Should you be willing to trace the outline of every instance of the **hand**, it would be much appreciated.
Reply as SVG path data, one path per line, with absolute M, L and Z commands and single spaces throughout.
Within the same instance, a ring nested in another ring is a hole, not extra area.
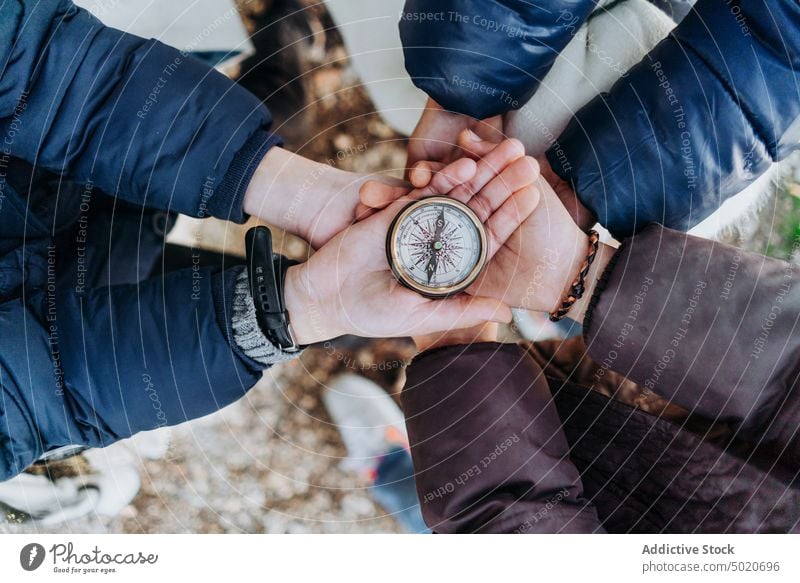
M 305 239 L 315 248 L 319 248 L 356 220 L 368 216 L 367 207 L 359 208 L 359 190 L 367 181 L 371 182 L 370 191 L 379 195 L 387 188 L 394 187 L 393 192 L 408 192 L 408 183 L 390 177 L 358 174 L 343 171 L 326 164 L 317 163 L 278 147 L 273 147 L 259 164 L 245 194 L 244 203 L 245 212 Z M 470 160 L 460 160 L 453 164 L 442 168 L 442 178 L 437 186 L 444 188 L 445 177 L 453 185 L 463 183 L 474 175 L 477 166 Z
M 547 183 L 541 178 L 538 163 L 533 158 L 525 156 L 522 144 L 516 140 L 505 140 L 498 144 L 491 141 L 478 139 L 465 129 L 457 139 L 460 150 L 478 160 L 475 176 L 464 184 L 451 188 L 450 195 L 469 205 L 482 220 L 493 199 L 506 197 L 519 191 L 523 206 L 515 211 L 526 218 L 518 230 L 513 228 L 520 222 L 512 215 L 502 222 L 510 229 L 501 233 L 504 243 L 492 250 L 497 253 L 483 274 L 467 292 L 497 298 L 510 306 L 549 312 L 562 297 L 572 280 L 586 254 L 588 239 L 575 223 Z M 413 168 L 410 178 L 418 193 L 426 193 L 438 176 L 436 170 L 442 164 L 422 161 Z M 370 194 L 367 184 L 362 194 L 362 201 L 377 204 L 385 202 Z M 383 195 L 396 194 L 394 188 L 384 188 L 379 192 Z
M 566 293 L 579 270 L 588 251 L 588 237 L 574 222 L 547 182 L 537 175 L 534 184 L 538 197 L 538 204 L 535 210 L 507 240 L 477 282 L 469 289 L 469 293 L 497 298 L 511 306 L 530 310 L 551 312 Z
M 458 138 L 459 148 L 477 159 L 474 176 L 462 184 L 456 184 L 448 174 L 450 168 L 434 162 L 420 162 L 413 168 L 411 179 L 416 189 L 408 194 L 411 199 L 445 191 L 452 197 L 468 205 L 483 223 L 491 218 L 492 228 L 487 232 L 490 257 L 497 255 L 488 265 L 486 271 L 467 293 L 493 297 L 513 306 L 520 306 L 522 300 L 531 302 L 529 309 L 543 309 L 548 296 L 528 298 L 518 293 L 513 278 L 518 276 L 515 269 L 526 267 L 518 258 L 522 252 L 523 234 L 517 231 L 523 221 L 527 222 L 539 203 L 540 179 L 538 163 L 532 158 L 524 155 L 524 146 L 517 140 L 511 139 L 496 143 L 477 139 L 466 130 Z M 367 182 L 362 189 L 362 205 L 381 208 L 407 191 L 401 187 L 387 187 Z M 563 229 L 553 235 L 556 240 L 562 234 L 565 240 L 576 234 L 585 238 L 559 202 L 554 214 L 558 221 L 553 226 L 554 230 Z M 555 276 L 554 271 L 563 266 L 556 262 L 550 271 L 544 271 L 545 265 L 534 264 L 529 267 L 542 280 L 541 285 L 555 287 L 553 304 L 561 298 L 560 291 L 563 286 L 545 279 Z M 539 229 L 540 225 L 531 223 L 531 229 Z M 541 218 L 543 209 L 537 209 Z M 454 325 L 443 329 L 452 330 Z
M 510 167 L 499 176 L 508 187 L 521 187 L 532 182 L 537 195 L 538 204 L 516 231 L 508 237 L 477 282 L 469 289 L 467 293 L 496 298 L 513 307 L 546 312 L 553 311 L 568 291 L 584 262 L 588 252 L 588 236 L 576 224 L 548 182 L 530 166 L 526 168 L 521 165 L 515 168 Z M 569 312 L 570 318 L 581 321 L 599 279 L 615 252 L 615 248 L 602 244 L 585 279 L 585 293 Z M 497 146 L 488 143 L 475 145 L 485 156 Z
M 361 190 L 358 214 L 385 207 L 402 196 L 415 199 L 438 194 L 445 194 L 470 206 L 483 222 L 487 219 L 491 210 L 497 207 L 497 200 L 504 200 L 515 191 L 504 187 L 504 179 L 494 180 L 506 169 L 516 164 L 518 169 L 526 164 L 535 163 L 533 159 L 525 157 L 523 144 L 515 139 L 504 140 L 497 144 L 481 140 L 469 130 L 465 130 L 456 138 L 459 149 L 468 153 L 471 158 L 461 158 L 447 165 L 438 162 L 424 161 L 417 163 L 412 170 L 410 177 L 414 190 L 409 192 L 407 186 L 389 186 L 372 181 L 366 182 Z M 486 144 L 483 157 L 476 155 L 473 149 L 476 140 L 481 145 Z
M 463 294 L 442 300 L 431 300 L 401 286 L 390 270 L 385 252 L 385 238 L 392 220 L 409 200 L 404 198 L 396 201 L 382 211 L 349 227 L 329 242 L 305 263 L 288 269 L 285 287 L 286 305 L 298 343 L 308 344 L 347 334 L 375 337 L 419 336 L 445 329 L 472 327 L 486 321 L 509 322 L 511 317 L 510 309 L 499 300 Z M 505 240 L 526 216 L 516 209 L 535 206 L 535 202 L 521 200 L 530 193 L 508 193 L 505 198 L 493 197 L 487 202 L 489 215 L 486 224 L 490 255 L 502 247 Z
M 415 129 L 409 138 L 407 167 L 411 168 L 419 161 L 432 161 L 446 164 L 454 161 L 462 156 L 456 139 L 464 130 L 469 129 L 484 139 L 498 142 L 502 140 L 502 116 L 496 116 L 482 121 L 463 115 L 446 111 L 433 100 L 429 98 L 422 116 Z
M 496 222 L 507 226 L 510 230 L 501 232 L 503 243 L 493 250 L 496 254 L 476 283 L 467 291 L 472 294 L 496 298 L 511 306 L 540 311 L 551 311 L 564 296 L 585 259 L 588 248 L 588 237 L 575 223 L 548 183 L 541 176 L 538 162 L 532 158 L 525 156 L 522 144 L 515 140 L 505 140 L 498 144 L 490 140 L 482 140 L 465 129 L 459 136 L 457 142 L 461 151 L 478 160 L 475 176 L 464 184 L 452 189 L 450 195 L 470 205 L 483 221 L 485 216 L 484 206 L 497 197 L 506 197 L 511 192 L 520 193 L 521 213 L 526 218 L 518 229 L 511 229 L 518 223 L 513 215 L 504 219 L 493 217 Z M 436 163 L 420 162 L 412 170 L 411 180 L 418 192 L 424 192 L 427 187 L 425 181 L 436 177 L 427 169 L 442 166 Z M 394 190 L 386 187 L 382 192 L 388 194 Z

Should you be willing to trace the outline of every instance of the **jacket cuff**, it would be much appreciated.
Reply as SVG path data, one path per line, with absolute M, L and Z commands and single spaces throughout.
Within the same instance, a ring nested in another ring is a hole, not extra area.
M 246 354 L 245 350 L 240 347 L 236 341 L 236 333 L 233 326 L 235 311 L 235 296 L 237 280 L 246 268 L 242 266 L 237 266 L 215 274 L 213 282 L 213 296 L 217 322 L 234 355 L 251 371 L 258 372 L 268 368 L 262 363 Z
M 265 130 L 259 130 L 252 135 L 234 157 L 226 173 L 208 203 L 208 214 L 222 219 L 241 224 L 245 222 L 249 217 L 243 210 L 244 195 L 255 171 L 261 161 L 272 146 L 280 146 L 284 143 L 280 137 Z
M 797 146 L 800 103 L 795 92 L 776 89 L 796 85 L 800 35 L 786 35 L 787 23 L 800 23 L 800 6 L 797 2 L 756 0 L 739 5 L 735 12 L 724 2 L 698 2 L 689 15 L 672 32 L 607 92 L 597 96 L 577 112 L 546 156 L 558 176 L 570 183 L 580 200 L 618 240 L 631 235 L 653 222 L 686 232 L 716 210 L 726 199 L 739 193 Z M 721 119 L 737 121 L 726 124 L 713 123 Z
M 625 241 L 599 287 L 583 331 L 590 356 L 600 365 L 596 373 L 598 382 L 609 368 L 694 413 L 740 427 L 742 436 L 767 441 L 782 431 L 781 423 L 769 423 L 778 408 L 787 398 L 796 373 L 796 354 L 800 353 L 800 337 L 795 333 L 796 318 L 800 310 L 800 296 L 793 287 L 797 266 L 651 224 L 637 235 Z
M 529 3 L 503 1 L 481 2 L 464 2 L 460 0 L 441 0 L 435 3 L 418 0 L 408 0 L 400 16 L 399 29 L 404 51 L 406 68 L 413 82 L 446 109 L 481 119 L 523 107 L 539 87 L 561 50 L 572 40 L 574 32 L 585 21 L 595 6 L 595 2 L 577 1 L 563 3 L 568 9 L 549 9 Z
M 594 509 L 584 499 L 579 473 L 568 458 L 569 448 L 543 372 L 523 347 L 513 344 L 482 343 L 448 347 L 424 353 L 409 366 L 402 400 L 409 436 L 421 509 L 426 522 L 437 533 L 477 532 L 592 532 L 600 528 Z
M 18 400 L 14 393 L 18 393 L 23 389 L 6 381 L 7 386 L 0 386 L 0 402 L 3 406 L 0 410 L 0 482 L 10 479 L 23 471 L 44 453 L 43 440 L 36 429 L 35 424 L 29 413 Z

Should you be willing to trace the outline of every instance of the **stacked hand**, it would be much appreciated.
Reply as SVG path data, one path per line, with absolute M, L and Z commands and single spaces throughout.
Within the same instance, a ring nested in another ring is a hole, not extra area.
M 453 141 L 454 147 L 464 156 L 478 160 L 478 166 L 489 165 L 499 173 L 494 186 L 501 183 L 507 190 L 526 182 L 529 199 L 536 200 L 536 207 L 495 252 L 486 270 L 468 292 L 477 296 L 497 299 L 510 306 L 545 312 L 552 312 L 565 296 L 584 262 L 588 251 L 588 237 L 582 229 L 594 224 L 593 216 L 582 212 L 583 207 L 578 202 L 569 209 L 564 205 L 577 200 L 569 187 L 558 179 L 546 165 L 549 176 L 540 175 L 538 164 L 529 158 L 521 158 L 501 169 L 491 163 L 510 141 L 497 143 L 491 139 L 485 141 L 467 127 Z M 497 333 L 496 325 L 487 324 L 464 330 L 444 329 L 445 333 L 418 336 L 414 338 L 421 350 L 439 345 L 494 340 Z M 570 311 L 570 316 L 580 321 L 599 277 L 613 254 L 613 248 L 602 245 L 586 279 L 586 292 Z M 435 171 L 443 166 L 443 162 L 421 161 L 412 167 L 409 176 L 414 186 L 421 191 L 425 190 Z M 469 199 L 469 190 L 455 188 L 450 195 L 465 202 Z M 476 201 L 491 199 L 491 188 L 487 187 Z M 471 205 L 480 214 L 480 202 L 475 208 L 473 199 Z M 580 217 L 581 226 L 576 221 L 576 216 Z M 559 189 L 558 195 L 551 182 Z
M 477 120 L 468 116 L 446 111 L 433 100 L 429 99 L 420 121 L 409 139 L 407 164 L 409 168 L 414 168 L 418 162 L 430 162 L 447 163 L 457 160 L 462 154 L 457 141 L 458 136 L 465 130 L 469 129 L 472 133 L 483 139 L 499 143 L 503 138 L 502 116 L 497 116 L 484 120 Z
M 433 105 L 423 118 L 409 145 L 409 183 L 391 178 L 357 175 L 307 160 L 276 147 L 269 152 L 257 170 L 245 196 L 245 210 L 303 237 L 319 250 L 307 262 L 288 270 L 285 291 L 287 308 L 298 343 L 308 344 L 346 334 L 381 337 L 424 335 L 444 330 L 464 329 L 485 322 L 508 322 L 511 317 L 510 306 L 550 312 L 564 295 L 586 256 L 587 239 L 548 182 L 541 176 L 539 162 L 525 155 L 521 142 L 499 138 L 502 127 L 499 118 L 482 122 L 440 110 Z M 385 252 L 385 240 L 391 221 L 409 200 L 437 194 L 450 196 L 470 206 L 486 227 L 489 264 L 467 293 L 443 300 L 429 300 L 401 286 L 390 270 Z M 435 131 L 440 139 L 431 141 L 425 135 Z
M 362 214 L 374 214 L 345 228 L 328 242 L 305 263 L 289 269 L 285 288 L 286 302 L 296 339 L 303 345 L 346 334 L 382 337 L 419 335 L 450 328 L 465 328 L 485 321 L 508 322 L 511 317 L 510 309 L 500 299 L 466 294 L 442 300 L 429 300 L 401 286 L 391 272 L 385 253 L 385 239 L 392 219 L 410 199 L 433 194 L 447 194 L 461 199 L 473 209 L 486 226 L 489 258 L 500 251 L 522 222 L 535 208 L 537 199 L 534 184 L 536 178 L 535 161 L 525 157 L 520 144 L 512 139 L 497 145 L 489 155 L 477 161 L 463 159 L 447 166 L 437 165 L 422 188 L 411 190 L 408 185 L 393 185 L 375 181 L 365 182 L 361 188 Z
M 580 201 L 570 186 L 553 171 L 543 156 L 538 162 L 534 182 L 538 203 L 536 209 L 506 241 L 480 279 L 469 291 L 475 294 L 499 299 L 511 306 L 540 311 L 551 311 L 567 291 L 586 257 L 588 249 L 588 239 L 584 232 L 596 223 L 595 217 Z M 416 188 L 423 189 L 431 178 L 431 173 L 442 169 L 445 163 L 463 156 L 482 162 L 489 162 L 507 142 L 500 142 L 503 130 L 502 116 L 479 120 L 445 111 L 430 99 L 409 145 L 409 178 Z M 495 162 L 492 166 L 509 186 L 515 184 L 517 167 L 510 165 L 501 170 Z M 612 250 L 602 245 L 591 276 L 596 275 L 607 261 Z M 571 310 L 571 316 L 580 318 L 587 302 L 585 298 Z M 451 195 L 464 201 L 463 189 L 455 189 Z M 591 296 L 587 290 L 583 298 Z
M 408 149 L 408 166 L 413 169 L 418 162 L 428 162 L 447 163 L 458 159 L 463 153 L 463 145 L 459 139 L 467 129 L 477 138 L 491 142 L 498 142 L 504 138 L 503 115 L 480 120 L 445 110 L 430 98 L 418 124 L 410 137 Z M 558 198 L 568 211 L 573 220 L 583 229 L 588 229 L 596 223 L 596 219 L 590 210 L 581 203 L 571 186 L 557 175 L 543 155 L 539 160 L 543 177 L 553 188 Z

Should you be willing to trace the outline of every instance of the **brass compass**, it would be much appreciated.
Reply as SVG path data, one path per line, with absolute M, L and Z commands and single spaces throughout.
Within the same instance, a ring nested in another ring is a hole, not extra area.
M 429 298 L 442 298 L 463 291 L 472 284 L 484 268 L 487 258 L 487 239 L 483 224 L 469 207 L 453 199 L 442 196 L 434 196 L 412 202 L 401 210 L 391 224 L 387 235 L 386 250 L 389 264 L 394 274 L 403 285 Z

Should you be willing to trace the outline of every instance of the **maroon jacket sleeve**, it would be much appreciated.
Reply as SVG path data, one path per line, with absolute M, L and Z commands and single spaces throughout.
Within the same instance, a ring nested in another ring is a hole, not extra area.
M 639 234 L 625 241 L 598 285 L 584 323 L 584 333 L 589 353 L 600 365 L 598 377 L 608 368 L 696 413 L 732 423 L 742 436 L 760 445 L 776 445 L 786 452 L 799 452 L 798 423 L 800 412 L 797 385 L 800 348 L 800 287 L 797 280 L 800 273 L 796 265 L 667 229 L 653 224 Z
M 437 533 L 485 532 L 498 533 L 588 533 L 602 530 L 594 508 L 584 499 L 579 473 L 568 457 L 569 449 L 543 372 L 523 348 L 512 344 L 485 343 L 466 346 L 453 346 L 424 353 L 411 364 L 402 397 L 412 449 L 418 494 L 425 522 Z

